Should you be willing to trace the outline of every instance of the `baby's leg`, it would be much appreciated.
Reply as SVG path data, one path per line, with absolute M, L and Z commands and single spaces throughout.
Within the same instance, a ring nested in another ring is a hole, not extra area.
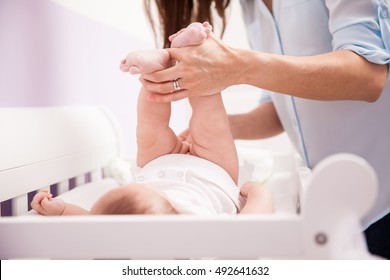
M 189 127 L 192 139 L 191 154 L 201 157 L 214 163 L 225 169 L 235 182 L 237 183 L 238 179 L 238 158 L 233 138 L 231 134 L 227 115 L 223 103 L 221 93 L 209 96 L 193 97 L 189 98 L 190 103 L 193 111 Z
M 189 152 L 189 145 L 185 142 L 178 138 L 169 126 L 169 122 L 171 111 L 171 107 L 170 103 L 156 103 L 147 101 L 147 96 L 151 93 L 142 87 L 138 101 L 138 109 L 137 142 L 138 146 L 137 165 L 141 167 L 157 157 L 167 154 L 174 153 L 185 153 Z M 165 50 L 155 50 L 151 51 L 142 51 L 130 53 L 121 63 L 120 67 L 123 72 L 128 71 L 133 74 L 139 73 L 143 74 L 152 72 L 169 67 L 171 62 L 170 61 L 169 53 Z M 206 38 L 213 28 L 206 21 L 204 24 L 196 23 L 192 24 L 186 29 L 177 33 L 172 37 L 174 41 L 179 39 L 184 44 L 188 45 L 195 44 L 201 44 Z
M 212 26 L 207 22 L 202 23 L 197 22 L 191 23 L 188 27 L 181 30 L 175 34 L 170 36 L 169 39 L 172 43 L 170 47 L 177 48 L 189 46 L 198 45 L 202 44 L 207 37 L 210 32 L 212 32 Z
M 121 61 L 120 68 L 123 72 L 129 72 L 132 74 L 145 74 L 150 73 L 170 67 L 170 57 L 168 51 L 161 49 L 157 49 L 155 50 L 136 51 L 128 54 L 126 58 Z
M 180 140 L 169 126 L 169 122 L 171 113 L 171 103 L 163 103 L 149 102 L 147 99 L 148 92 L 142 87 L 138 98 L 137 119 L 137 143 L 138 147 L 137 160 L 137 165 L 141 167 L 156 158 L 163 155 L 173 153 L 187 153 L 189 148 L 187 144 Z

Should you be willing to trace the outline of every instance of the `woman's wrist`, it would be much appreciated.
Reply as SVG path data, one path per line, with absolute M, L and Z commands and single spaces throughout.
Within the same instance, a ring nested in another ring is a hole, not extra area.
M 261 84 L 261 79 L 263 75 L 261 72 L 264 67 L 263 64 L 264 59 L 262 53 L 249 50 L 241 49 L 232 49 L 232 56 L 233 62 L 231 68 L 236 69 L 235 74 L 237 74 L 230 79 L 233 84 L 246 84 L 255 86 L 259 87 Z
M 242 114 L 229 115 L 229 123 L 232 135 L 234 139 L 249 140 L 259 139 L 262 138 L 261 125 L 261 119 L 258 119 L 254 111 Z

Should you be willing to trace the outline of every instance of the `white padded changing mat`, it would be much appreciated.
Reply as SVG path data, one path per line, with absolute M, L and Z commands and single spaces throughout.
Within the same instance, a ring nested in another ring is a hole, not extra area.
M 79 186 L 56 197 L 63 199 L 66 202 L 77 205 L 89 211 L 93 204 L 106 192 L 120 185 L 132 183 L 133 173 L 135 170 L 135 165 L 134 161 L 129 161 L 117 158 L 110 163 L 109 167 L 109 171 L 113 178 L 107 178 Z M 276 168 L 276 170 L 270 174 L 264 185 L 271 191 L 273 198 L 274 210 L 274 214 L 291 214 L 296 215 L 298 199 L 298 194 L 297 183 L 294 179 L 294 172 L 285 168 Z M 254 173 L 257 169 L 253 160 L 250 162 L 246 161 L 243 165 L 241 161 L 240 168 L 240 179 L 239 185 L 242 185 L 245 181 L 252 180 L 258 181 Z M 259 157 L 257 163 L 271 158 L 271 154 L 267 154 L 266 157 Z M 36 211 L 32 210 L 27 213 L 30 215 L 37 215 Z M 265 164 L 260 164 L 262 170 Z M 287 160 L 285 157 L 281 160 Z

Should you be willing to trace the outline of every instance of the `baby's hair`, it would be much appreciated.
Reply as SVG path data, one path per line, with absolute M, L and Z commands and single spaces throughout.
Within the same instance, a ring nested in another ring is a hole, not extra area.
M 136 194 L 125 193 L 120 196 L 113 195 L 112 199 L 106 200 L 106 203 L 101 203 L 100 210 L 95 214 L 111 215 L 138 214 L 179 214 L 177 211 L 168 200 L 161 197 L 155 198 L 150 201 L 145 201 L 145 197 L 142 197 Z M 112 194 L 115 190 L 109 192 Z

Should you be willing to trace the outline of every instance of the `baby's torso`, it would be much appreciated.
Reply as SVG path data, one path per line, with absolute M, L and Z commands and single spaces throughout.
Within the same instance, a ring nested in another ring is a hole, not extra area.
M 179 154 L 170 154 L 157 158 L 146 165 L 135 174 L 134 179 L 135 183 L 147 183 L 151 184 L 163 192 L 178 211 L 183 214 L 209 215 L 224 214 L 236 214 L 242 207 L 242 203 L 238 188 L 225 170 L 213 163 L 195 156 Z

